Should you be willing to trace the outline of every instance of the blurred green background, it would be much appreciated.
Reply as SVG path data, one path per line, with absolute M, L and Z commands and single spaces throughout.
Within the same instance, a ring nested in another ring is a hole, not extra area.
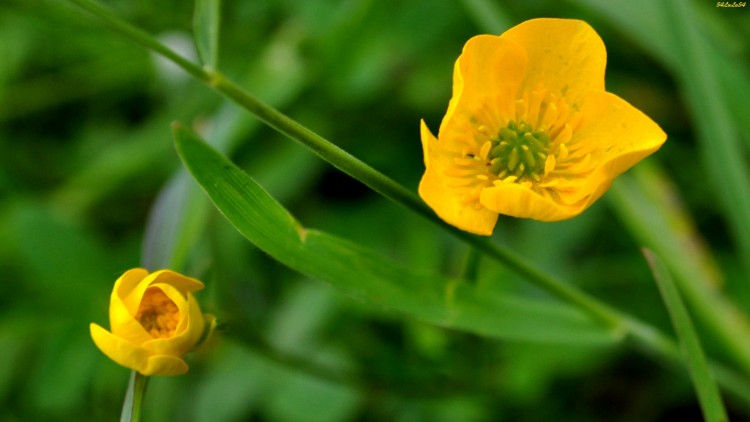
M 129 373 L 96 350 L 88 335 L 89 321 L 107 326 L 107 307 L 112 283 L 125 269 L 143 265 L 154 268 L 169 264 L 207 282 L 200 297 L 204 310 L 216 314 L 223 325 L 212 341 L 188 359 L 192 369 L 185 377 L 152 379 L 146 397 L 144 420 L 229 421 L 331 421 L 702 420 L 685 368 L 668 367 L 627 345 L 556 341 L 521 342 L 435 327 L 395 312 L 359 303 L 324 284 L 283 267 L 243 239 L 206 200 L 183 170 L 173 147 L 170 123 L 177 120 L 196 128 L 250 174 L 304 224 L 362 244 L 419 271 L 459 275 L 468 248 L 433 225 L 372 192 L 173 67 L 109 30 L 65 1 L 2 0 L 0 10 L 0 420 L 117 420 Z M 516 2 L 468 0 L 223 0 L 220 69 L 246 89 L 414 191 L 423 170 L 418 119 L 437 129 L 450 97 L 453 64 L 467 38 L 479 33 L 496 33 L 532 17 L 584 18 L 602 35 L 608 50 L 607 87 L 655 119 L 670 136 L 664 147 L 617 182 L 606 197 L 577 219 L 549 224 L 501 218 L 493 239 L 611 304 L 672 334 L 671 326 L 639 247 L 648 244 L 667 260 L 688 301 L 710 291 L 709 313 L 736 313 L 744 325 L 750 301 L 748 211 L 747 151 L 750 144 L 750 11 L 746 8 L 719 8 L 710 0 L 682 2 L 688 14 L 679 16 L 662 1 L 605 1 L 587 0 Z M 168 0 L 102 1 L 117 14 L 194 60 L 191 2 Z M 479 282 L 490 280 L 503 289 L 545 301 L 552 299 L 498 264 L 480 261 Z M 710 323 L 699 324 L 708 353 L 731 366 L 731 358 L 712 342 Z M 750 403 L 727 397 L 731 417 L 750 420 Z M 702 42 L 687 42 L 675 28 L 683 18 Z

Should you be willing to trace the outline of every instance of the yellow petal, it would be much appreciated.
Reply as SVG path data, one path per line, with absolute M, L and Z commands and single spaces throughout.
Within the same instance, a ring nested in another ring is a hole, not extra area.
M 560 204 L 533 191 L 529 188 L 516 183 L 500 183 L 482 190 L 480 197 L 481 204 L 494 212 L 519 218 L 530 218 L 542 221 L 557 221 L 569 218 L 577 214 L 575 210 Z
M 439 131 L 441 132 L 445 130 L 445 125 L 452 120 L 452 118 L 458 106 L 459 100 L 463 91 L 463 77 L 460 71 L 460 64 L 458 59 L 454 64 L 453 79 L 453 91 L 452 96 L 449 102 L 447 111 L 443 118 Z
M 515 41 L 524 49 L 528 57 L 528 65 L 522 89 L 531 92 L 540 84 L 553 93 L 564 96 L 569 104 L 575 107 L 580 105 L 586 92 L 591 89 L 604 90 L 604 78 L 606 62 L 606 51 L 603 41 L 589 24 L 580 20 L 541 18 L 526 21 L 510 29 L 500 36 L 504 39 Z
M 154 278 L 155 272 L 147 275 L 141 280 L 140 280 L 136 286 L 125 295 L 118 295 L 119 300 L 120 300 L 131 315 L 135 316 L 145 292 L 152 283 Z
M 204 284 L 200 281 L 194 278 L 188 277 L 170 270 L 160 270 L 150 274 L 153 279 L 150 284 L 159 283 L 169 284 L 178 290 L 183 293 L 198 291 L 204 289 Z
M 605 161 L 607 173 L 617 176 L 641 159 L 654 152 L 665 142 L 667 135 L 653 120 L 624 100 L 616 95 L 608 92 L 598 91 L 593 91 L 588 94 L 581 110 L 585 119 L 578 131 L 577 138 L 587 138 L 593 142 L 599 142 L 599 147 L 603 149 L 604 155 L 599 159 Z
M 493 101 L 504 100 L 511 104 L 514 100 L 526 70 L 527 58 L 523 49 L 517 43 L 492 35 L 480 35 L 472 38 L 466 43 L 461 54 L 454 65 L 454 74 L 453 95 L 439 131 L 442 140 L 446 127 L 457 109 L 464 108 L 470 104 L 476 104 L 477 100 L 488 99 Z M 492 106 L 503 108 L 503 104 L 492 103 Z M 483 122 L 489 124 L 498 122 Z
M 100 350 L 113 361 L 125 367 L 141 372 L 146 368 L 150 353 L 144 349 L 125 340 L 111 333 L 100 326 L 92 323 L 90 326 L 90 331 L 93 341 Z
M 170 376 L 181 375 L 187 372 L 189 368 L 183 359 L 174 356 L 160 355 L 156 355 L 148 358 L 143 370 L 139 371 L 142 374 L 148 376 Z
M 110 304 L 110 327 L 114 335 L 120 337 L 129 342 L 136 345 L 140 345 L 147 341 L 151 340 L 152 338 L 135 318 L 125 307 L 120 301 L 113 298 Z
M 127 271 L 116 281 L 110 300 L 109 314 L 110 322 L 110 327 L 114 335 L 120 337 L 129 342 L 138 345 L 152 338 L 134 318 L 140 301 L 128 304 L 122 299 L 132 296 L 132 292 L 137 289 L 144 281 L 148 275 L 148 271 L 141 268 L 136 268 Z
M 115 283 L 112 294 L 112 298 L 118 298 L 118 302 L 129 296 L 134 289 L 148 276 L 148 271 L 142 268 L 134 268 L 125 272 Z M 138 303 L 128 305 L 122 302 L 129 312 L 133 314 L 137 311 Z
M 431 150 L 439 148 L 438 141 L 422 120 L 421 125 L 421 134 L 425 160 L 426 170 L 419 184 L 419 195 L 436 213 L 439 217 L 450 224 L 470 232 L 483 235 L 491 235 L 497 219 L 497 214 L 483 208 L 476 209 L 475 203 L 467 203 L 463 201 L 463 193 L 461 189 L 448 186 L 445 176 L 440 174 L 435 167 L 440 163 L 434 163 L 435 159 L 441 159 Z
M 653 120 L 625 101 L 612 93 L 600 91 L 589 91 L 581 110 L 585 118 L 571 142 L 580 143 L 595 143 L 601 153 L 597 158 L 597 167 L 581 184 L 578 190 L 563 195 L 569 203 L 586 199 L 587 207 L 607 191 L 613 179 L 659 148 L 665 142 L 667 135 Z

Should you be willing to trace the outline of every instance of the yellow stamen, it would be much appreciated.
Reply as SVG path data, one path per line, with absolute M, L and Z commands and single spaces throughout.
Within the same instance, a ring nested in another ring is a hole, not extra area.
M 480 156 L 482 160 L 486 160 L 492 146 L 492 144 L 490 141 L 486 141 L 482 146 L 480 150 L 479 156 Z
M 168 338 L 173 337 L 178 324 L 180 315 L 179 310 L 173 301 L 167 297 L 165 293 L 160 289 L 156 287 L 149 287 L 144 294 L 135 317 L 135 318 L 148 333 L 152 338 Z
M 545 163 L 544 174 L 546 176 L 554 169 L 556 164 L 556 160 L 554 155 L 549 155 L 547 158 Z

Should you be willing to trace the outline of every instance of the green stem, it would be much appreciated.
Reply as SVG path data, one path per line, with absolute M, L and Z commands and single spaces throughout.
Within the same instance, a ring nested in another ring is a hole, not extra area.
M 138 422 L 140 419 L 142 403 L 148 380 L 148 377 L 141 374 L 136 371 L 132 371 L 121 414 L 120 422 Z
M 107 11 L 90 0 L 69 0 L 95 15 L 111 27 L 143 46 L 171 60 L 190 74 L 257 116 L 263 122 L 310 149 L 327 162 L 384 196 L 435 223 L 488 256 L 497 260 L 555 296 L 579 308 L 601 322 L 661 356 L 678 363 L 681 359 L 674 343 L 660 332 L 641 322 L 627 316 L 555 277 L 539 270 L 531 264 L 511 251 L 484 238 L 463 231 L 444 222 L 412 192 L 307 128 L 256 98 L 218 72 L 201 68 L 176 54 L 147 34 Z M 735 386 L 739 383 L 728 383 Z

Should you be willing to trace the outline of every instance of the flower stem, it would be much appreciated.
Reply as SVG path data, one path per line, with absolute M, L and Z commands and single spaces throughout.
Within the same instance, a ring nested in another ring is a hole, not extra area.
M 123 422 L 138 422 L 140 419 L 142 403 L 148 380 L 148 377 L 141 374 L 136 371 L 132 371 L 122 410 L 120 421 Z

